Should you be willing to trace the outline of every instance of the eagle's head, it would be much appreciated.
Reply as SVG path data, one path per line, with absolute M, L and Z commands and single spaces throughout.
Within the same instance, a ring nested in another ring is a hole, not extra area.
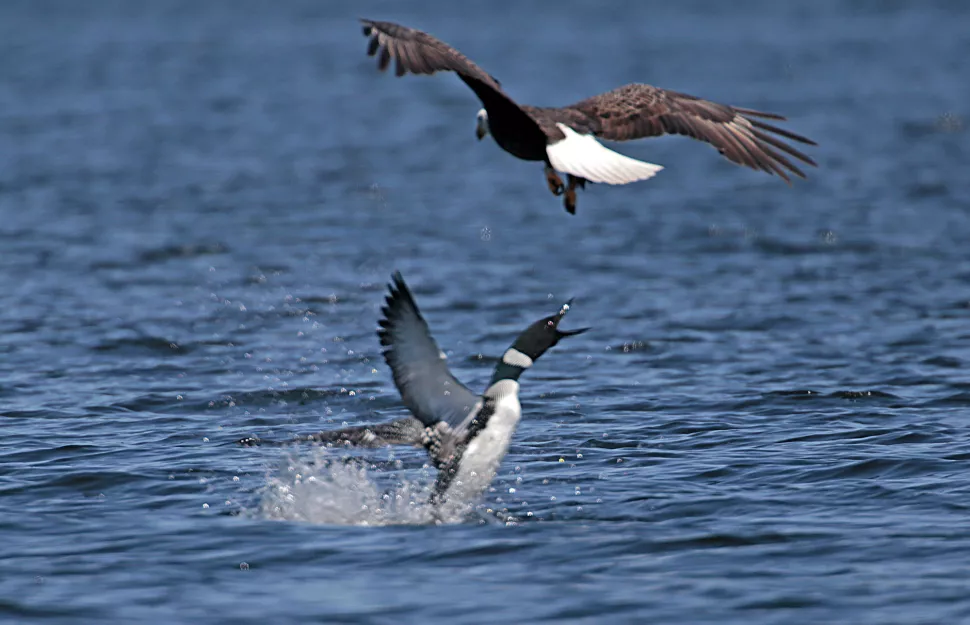
M 489 134 L 488 116 L 485 109 L 480 109 L 477 114 L 476 132 L 476 136 L 480 141 Z

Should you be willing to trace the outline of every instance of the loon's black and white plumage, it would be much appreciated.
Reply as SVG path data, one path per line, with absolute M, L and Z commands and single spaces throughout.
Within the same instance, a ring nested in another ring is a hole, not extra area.
M 378 333 L 385 358 L 402 399 L 412 416 L 382 424 L 347 428 L 321 432 L 304 440 L 369 447 L 397 444 L 426 447 L 433 465 L 439 470 L 431 502 L 437 505 L 450 501 L 468 501 L 480 495 L 489 484 L 506 452 L 521 415 L 518 396 L 520 375 L 562 338 L 584 332 L 587 328 L 569 331 L 560 330 L 558 325 L 570 307 L 568 302 L 555 314 L 536 321 L 521 333 L 496 366 L 488 387 L 482 395 L 476 395 L 451 374 L 445 360 L 400 273 L 394 273 Z
M 605 147 L 597 139 L 620 141 L 671 134 L 683 135 L 712 144 L 723 156 L 738 164 L 777 175 L 790 184 L 790 173 L 805 179 L 805 174 L 788 156 L 814 167 L 817 163 L 779 138 L 815 146 L 812 140 L 761 120 L 785 121 L 783 116 L 756 110 L 729 106 L 645 84 L 629 84 L 562 108 L 542 108 L 518 104 L 502 90 L 500 82 L 449 45 L 424 32 L 393 23 L 363 19 L 363 33 L 370 38 L 367 54 L 378 56 L 379 68 L 384 71 L 394 59 L 396 76 L 452 71 L 473 90 L 485 107 L 478 112 L 477 135 L 479 139 L 490 133 L 502 149 L 523 160 L 544 162 L 547 185 L 557 197 L 565 192 L 564 205 L 569 214 L 575 213 L 577 187 L 584 188 L 586 181 L 616 185 L 649 179 L 664 167 L 624 156 Z M 566 189 L 556 171 L 567 173 Z

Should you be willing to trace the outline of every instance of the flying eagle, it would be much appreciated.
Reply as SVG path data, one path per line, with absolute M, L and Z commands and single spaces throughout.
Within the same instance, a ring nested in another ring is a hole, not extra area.
M 490 133 L 501 148 L 523 160 L 544 162 L 546 182 L 554 195 L 564 195 L 564 207 L 572 215 L 576 208 L 576 188 L 584 188 L 586 182 L 618 185 L 649 179 L 663 168 L 657 165 L 639 161 L 608 149 L 598 139 L 621 141 L 678 133 L 711 144 L 723 155 L 734 163 L 778 175 L 790 184 L 789 173 L 805 178 L 805 174 L 787 156 L 813 166 L 817 163 L 774 135 L 804 144 L 817 145 L 810 139 L 767 123 L 761 120 L 786 120 L 781 115 L 724 105 L 645 84 L 629 84 L 562 108 L 543 108 L 517 104 L 502 88 L 500 82 L 449 45 L 423 32 L 393 23 L 362 19 L 364 36 L 369 37 L 368 56 L 377 55 L 379 70 L 386 70 L 393 58 L 396 76 L 452 71 L 476 93 L 484 108 L 478 112 L 476 134 L 479 139 Z M 556 171 L 567 173 L 567 187 Z

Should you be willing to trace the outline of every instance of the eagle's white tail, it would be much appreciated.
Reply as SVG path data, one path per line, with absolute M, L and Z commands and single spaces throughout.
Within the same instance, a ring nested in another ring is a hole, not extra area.
M 597 183 L 620 185 L 651 178 L 664 168 L 662 166 L 637 160 L 611 150 L 600 143 L 591 135 L 580 134 L 560 122 L 557 127 L 566 135 L 564 139 L 548 146 L 546 150 L 550 162 L 554 169 Z

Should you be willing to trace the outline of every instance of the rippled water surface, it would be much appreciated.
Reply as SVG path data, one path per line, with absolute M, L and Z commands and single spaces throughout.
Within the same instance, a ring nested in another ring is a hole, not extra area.
M 970 73 L 970 6 L 963 2 L 611 2 L 481 2 L 458 9 L 454 3 L 228 2 L 12 1 L 0 4 L 0 615 L 5 622 L 96 623 L 166 622 L 953 623 L 970 620 L 970 422 Z M 794 185 L 729 164 L 707 146 L 677 137 L 625 144 L 623 152 L 667 167 L 649 183 L 586 189 L 572 218 L 546 189 L 540 170 L 474 138 L 476 98 L 453 76 L 396 79 L 376 73 L 355 20 L 359 14 L 419 26 L 457 45 L 525 103 L 561 105 L 630 81 L 643 81 L 738 105 L 785 113 L 790 129 L 817 139 L 819 168 Z M 281 440 L 327 428 L 405 416 L 374 336 L 385 285 L 394 269 L 403 271 L 457 377 L 483 389 L 496 358 L 524 326 L 576 297 L 566 325 L 594 330 L 558 345 L 522 378 L 523 421 L 491 491 L 460 523 L 429 526 L 423 451 L 407 449 L 358 452 L 302 446 L 243 448 L 232 441 L 250 435 Z

